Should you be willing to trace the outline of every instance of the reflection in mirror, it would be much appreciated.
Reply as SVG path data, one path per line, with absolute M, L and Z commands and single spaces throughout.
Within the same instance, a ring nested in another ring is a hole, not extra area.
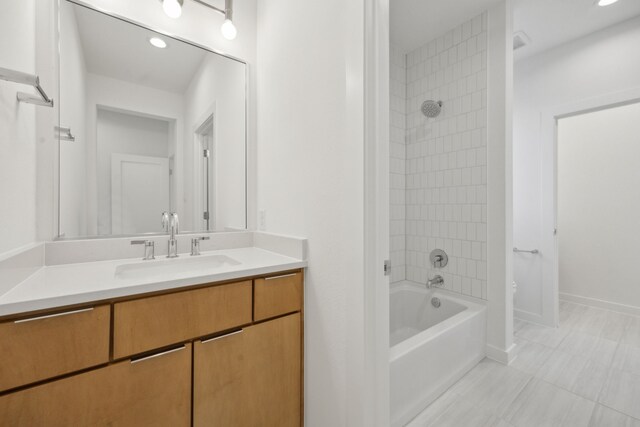
M 63 238 L 162 233 L 161 215 L 163 211 L 178 212 L 182 231 L 222 231 L 246 228 L 246 124 L 246 72 L 244 63 L 68 1 L 61 1 L 60 9 L 60 126 L 71 129 L 76 141 L 60 139 L 59 206 L 59 236 Z

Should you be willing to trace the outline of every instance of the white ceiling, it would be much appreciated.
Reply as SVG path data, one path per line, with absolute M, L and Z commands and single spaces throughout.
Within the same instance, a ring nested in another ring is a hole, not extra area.
M 615 4 L 605 7 L 596 6 L 596 0 L 514 0 L 514 31 L 524 31 L 531 40 L 530 44 L 516 51 L 516 60 L 527 57 L 634 17 L 640 15 L 640 0 L 620 0 Z M 392 42 L 405 52 L 411 51 L 491 7 L 496 0 L 390 0 L 390 33 Z
M 531 40 L 531 44 L 515 51 L 515 59 L 519 60 L 528 57 L 573 40 L 640 15 L 640 0 L 621 0 L 609 6 L 601 7 L 596 4 L 596 0 L 515 0 L 514 11 L 514 31 L 524 31 Z
M 390 0 L 390 37 L 392 42 L 406 53 L 417 48 L 445 33 L 449 30 L 487 10 L 497 0 Z
M 162 36 L 150 31 L 74 4 L 79 34 L 81 40 L 87 71 L 93 73 L 145 86 L 176 93 L 184 93 L 207 52 L 199 48 Z M 150 45 L 149 39 L 157 35 L 168 43 L 167 49 L 159 49 Z

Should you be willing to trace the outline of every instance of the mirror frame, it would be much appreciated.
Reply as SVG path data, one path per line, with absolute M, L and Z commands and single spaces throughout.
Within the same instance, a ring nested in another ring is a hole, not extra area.
M 249 230 L 248 221 L 248 143 L 249 119 L 249 82 L 250 74 L 248 62 L 238 57 L 227 54 L 222 51 L 206 46 L 169 32 L 140 22 L 103 8 L 98 7 L 81 0 L 57 0 L 57 9 L 55 13 L 57 24 L 55 28 L 58 49 L 56 53 L 57 82 L 58 86 L 58 100 L 60 96 L 60 72 L 61 54 L 60 49 L 61 31 L 59 27 L 62 2 L 70 3 L 100 13 L 146 30 L 151 31 L 172 39 L 237 62 L 243 64 L 245 68 L 244 103 L 245 114 L 244 133 L 244 192 L 245 210 L 244 215 L 245 229 L 219 231 L 205 230 L 181 231 L 180 234 L 210 234 L 215 233 L 245 231 Z M 68 237 L 61 234 L 61 225 L 60 216 L 61 210 L 60 189 L 60 158 L 61 140 L 58 134 L 55 138 L 57 145 L 56 153 L 57 157 L 55 191 L 56 212 L 54 241 L 104 239 L 143 236 L 163 236 L 169 234 L 166 232 L 153 232 L 133 234 L 76 236 Z M 58 106 L 56 126 L 61 126 L 60 119 L 60 109 Z

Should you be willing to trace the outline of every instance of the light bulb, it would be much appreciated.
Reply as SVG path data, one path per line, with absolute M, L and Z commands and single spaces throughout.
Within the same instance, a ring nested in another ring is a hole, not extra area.
M 167 44 L 165 41 L 159 38 L 155 37 L 149 39 L 150 44 L 158 48 L 164 49 L 165 47 L 166 49 Z
M 231 20 L 227 19 L 225 19 L 225 20 L 221 27 L 221 31 L 224 38 L 228 40 L 232 40 L 236 38 L 237 34 L 237 30 L 235 26 Z
M 166 15 L 172 18 L 176 19 L 180 17 L 182 12 L 182 1 L 178 0 L 163 0 L 163 9 Z
M 598 3 L 599 6 L 607 6 L 615 3 L 619 0 L 599 0 Z

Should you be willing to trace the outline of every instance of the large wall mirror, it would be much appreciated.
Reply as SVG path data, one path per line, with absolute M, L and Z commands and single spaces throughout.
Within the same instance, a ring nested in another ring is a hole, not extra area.
M 163 211 L 179 213 L 181 231 L 226 231 L 246 228 L 246 64 L 242 62 L 67 0 L 61 0 L 59 9 L 60 47 L 60 93 L 59 238 L 131 235 L 162 232 L 161 215 Z

